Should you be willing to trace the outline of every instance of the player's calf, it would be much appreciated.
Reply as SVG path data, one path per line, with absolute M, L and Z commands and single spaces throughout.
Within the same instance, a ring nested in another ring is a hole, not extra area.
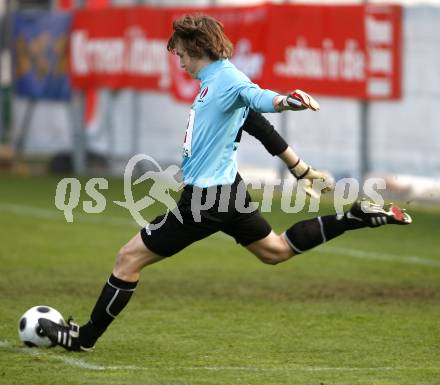
M 376 227 L 388 224 L 406 225 L 412 223 L 411 216 L 395 204 L 390 204 L 383 206 L 364 200 L 359 200 L 353 204 L 351 208 L 342 215 L 332 215 L 324 216 L 302 221 L 295 224 L 284 232 L 284 237 L 295 254 L 299 254 L 304 252 L 330 240 L 342 234 L 348 230 L 354 230 L 369 227 Z

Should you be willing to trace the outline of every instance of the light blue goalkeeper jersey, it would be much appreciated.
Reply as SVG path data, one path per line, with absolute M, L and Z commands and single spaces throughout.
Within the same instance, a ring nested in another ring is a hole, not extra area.
M 188 120 L 183 149 L 182 171 L 184 184 L 194 185 L 198 187 L 208 187 L 216 185 L 232 184 L 237 176 L 236 146 L 235 141 L 239 130 L 247 116 L 249 107 L 259 112 L 275 112 L 272 102 L 277 93 L 269 90 L 264 90 L 250 81 L 248 77 L 238 70 L 228 59 L 216 61 L 203 68 L 196 77 L 201 81 L 200 92 L 196 97 L 193 103 Z

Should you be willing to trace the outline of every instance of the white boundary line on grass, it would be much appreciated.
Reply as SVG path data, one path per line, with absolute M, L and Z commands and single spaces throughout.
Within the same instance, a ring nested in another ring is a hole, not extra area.
M 8 203 L 0 203 L 0 212 L 3 211 L 19 215 L 28 216 L 32 216 L 36 218 L 39 218 L 66 221 L 62 213 L 62 212 L 46 208 L 42 208 L 31 206 Z M 134 220 L 129 220 L 121 217 L 105 215 L 104 217 L 99 217 L 89 214 L 75 213 L 75 221 L 85 223 L 108 224 L 120 226 L 129 226 L 138 227 Z
M 440 261 L 416 256 L 400 255 L 355 249 L 328 246 L 327 244 L 319 248 L 319 252 L 336 255 L 341 255 L 361 259 L 367 259 L 381 261 L 440 268 Z M 19 215 L 30 216 L 37 218 L 60 220 L 64 221 L 64 218 L 60 212 L 50 209 L 10 203 L 0 203 L 0 212 L 4 211 Z M 77 222 L 101 224 L 109 224 L 119 226 L 129 226 L 138 227 L 134 221 L 115 216 L 108 215 L 97 217 L 90 214 L 83 214 L 79 213 L 75 215 Z M 228 238 L 230 237 L 221 233 L 218 233 L 213 235 Z
M 86 360 L 72 357 L 51 354 L 42 349 L 21 347 L 15 347 L 9 342 L 5 340 L 0 341 L 0 348 L 15 353 L 23 353 L 44 358 L 53 361 L 59 361 L 69 366 L 95 371 L 126 371 L 130 370 L 143 371 L 163 370 L 164 371 L 179 371 L 183 370 L 192 371 L 234 371 L 257 372 L 283 372 L 294 371 L 317 372 L 331 371 L 338 372 L 360 372 L 383 371 L 440 371 L 440 367 L 372 367 L 368 368 L 352 367 L 334 367 L 302 366 L 278 367 L 269 368 L 246 366 L 209 366 L 155 367 L 145 367 L 133 365 L 122 365 L 118 366 L 108 365 L 101 365 L 87 362 Z
M 440 261 L 413 256 L 398 255 L 386 253 L 381 253 L 356 249 L 352 249 L 328 246 L 326 245 L 319 249 L 320 252 L 325 253 L 337 255 L 343 255 L 355 258 L 377 260 L 382 261 L 397 262 L 406 264 L 419 265 L 433 267 L 440 267 Z

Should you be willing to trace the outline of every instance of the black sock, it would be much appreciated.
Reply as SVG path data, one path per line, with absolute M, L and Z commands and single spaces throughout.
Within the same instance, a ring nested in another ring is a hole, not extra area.
M 285 233 L 288 242 L 292 249 L 298 254 L 315 247 L 342 234 L 349 229 L 344 219 L 334 215 L 328 215 L 298 222 L 288 229 Z
M 129 282 L 119 279 L 112 274 L 104 286 L 92 312 L 89 322 L 80 328 L 80 342 L 83 347 L 89 347 L 93 346 L 98 338 L 104 333 L 107 328 L 115 318 L 123 309 L 128 303 L 136 287 L 137 282 Z

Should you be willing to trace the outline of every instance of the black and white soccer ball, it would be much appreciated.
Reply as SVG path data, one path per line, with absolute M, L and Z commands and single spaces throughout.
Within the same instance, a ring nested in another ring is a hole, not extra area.
M 41 306 L 35 306 L 27 310 L 19 319 L 18 330 L 19 338 L 27 347 L 49 347 L 53 345 L 49 338 L 45 336 L 43 331 L 38 324 L 38 318 L 46 318 L 58 324 L 65 325 L 64 317 L 55 309 L 48 306 L 39 305 Z

